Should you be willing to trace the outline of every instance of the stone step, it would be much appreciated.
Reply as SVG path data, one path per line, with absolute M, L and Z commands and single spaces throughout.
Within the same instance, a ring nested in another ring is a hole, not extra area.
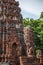
M 31 57 L 22 56 L 24 57 L 20 57 L 20 65 L 38 65 L 38 63 L 34 61 L 36 61 L 34 58 L 33 56 L 33 58 Z
M 23 65 L 36 65 L 38 64 L 32 63 L 23 63 Z
M 32 63 L 36 60 L 34 58 L 30 57 L 24 57 L 26 56 L 22 57 L 21 56 L 22 62 L 27 62 Z

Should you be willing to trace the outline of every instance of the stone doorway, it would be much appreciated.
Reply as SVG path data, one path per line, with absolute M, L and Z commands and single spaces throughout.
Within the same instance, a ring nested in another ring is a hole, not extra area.
M 17 53 L 17 45 L 15 41 L 12 46 L 12 54 L 14 57 Z
M 19 60 L 19 58 L 17 52 L 17 48 L 18 46 L 16 42 L 14 42 L 12 46 L 12 54 L 13 60 L 15 65 L 20 65 Z

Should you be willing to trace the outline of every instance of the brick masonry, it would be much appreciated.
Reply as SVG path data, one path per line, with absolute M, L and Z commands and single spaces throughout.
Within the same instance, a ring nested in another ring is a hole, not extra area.
M 19 58 L 17 57 L 21 55 L 21 44 L 24 44 L 24 42 L 23 38 L 24 40 L 23 35 L 23 29 L 22 20 L 22 16 L 20 12 L 22 10 L 18 7 L 19 5 L 18 1 L 12 0 L 0 0 L 0 62 L 9 62 L 13 64 L 14 65 L 13 61 L 14 62 L 16 63 L 15 59 L 16 60 L 17 60 L 16 57 Z
M 35 58 L 34 53 L 34 44 L 33 31 L 29 28 L 31 27 L 27 27 L 23 29 L 22 20 L 22 16 L 20 12 L 21 12 L 21 9 L 19 7 L 19 2 L 14 0 L 0 0 L 0 63 L 1 65 L 4 64 L 5 65 L 5 62 L 7 64 L 8 63 L 10 65 L 29 65 L 30 64 L 31 65 L 40 65 L 40 63 L 38 64 L 39 60 L 40 59 Z M 35 62 L 36 62 L 36 64 L 32 64 Z M 42 60 L 42 57 L 41 58 Z

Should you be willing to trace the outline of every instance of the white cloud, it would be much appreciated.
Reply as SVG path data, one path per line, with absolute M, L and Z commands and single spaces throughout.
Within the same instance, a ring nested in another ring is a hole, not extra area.
M 21 9 L 27 12 L 29 12 L 38 16 L 39 14 L 40 16 L 40 12 L 43 11 L 43 1 L 41 0 L 18 0 L 20 4 Z

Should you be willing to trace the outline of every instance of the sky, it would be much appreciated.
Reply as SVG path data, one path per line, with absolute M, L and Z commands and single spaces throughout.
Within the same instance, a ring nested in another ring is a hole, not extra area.
M 39 18 L 40 15 L 43 10 L 43 0 L 16 0 L 20 2 L 18 3 L 21 5 L 19 5 L 21 9 L 21 12 L 23 16 L 23 18 L 31 18 L 35 19 Z

